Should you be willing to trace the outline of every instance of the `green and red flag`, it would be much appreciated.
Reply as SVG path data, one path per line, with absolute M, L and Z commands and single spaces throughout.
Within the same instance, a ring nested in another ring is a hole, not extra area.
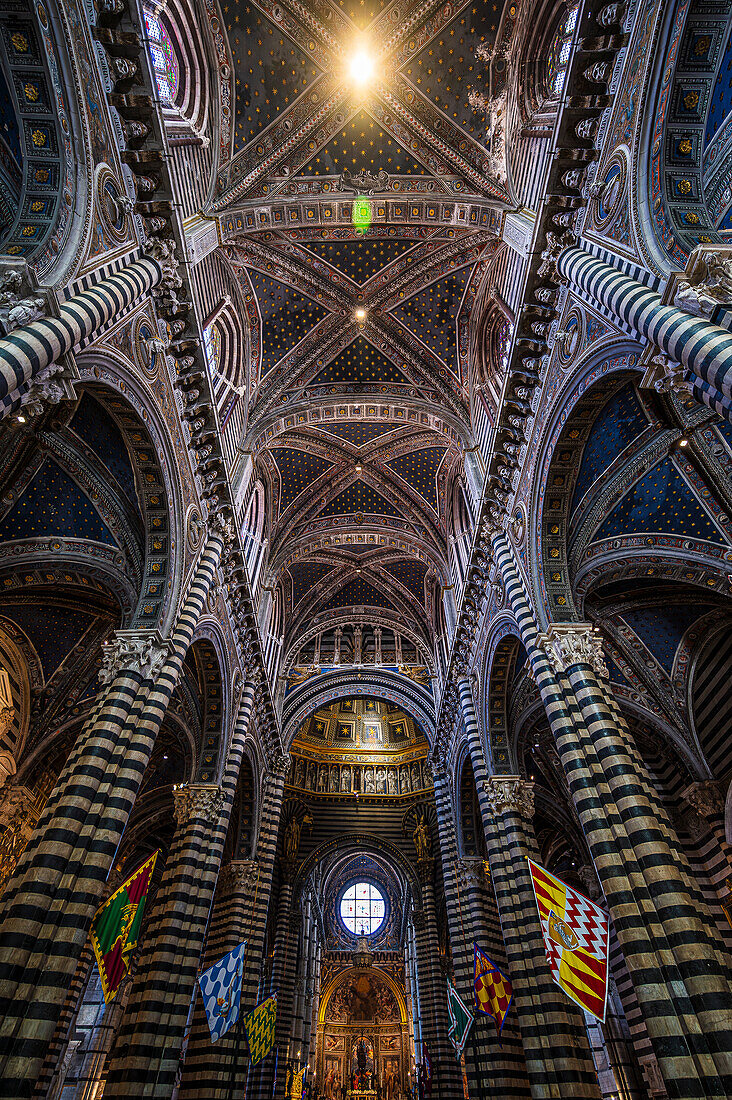
M 458 1059 L 463 1051 L 474 1020 L 473 1014 L 461 999 L 450 979 L 447 978 L 447 1005 L 450 1022 L 448 1029 L 448 1036 L 455 1048 Z
M 130 956 L 136 946 L 150 883 L 159 849 L 136 870 L 132 876 L 99 908 L 93 920 L 91 930 L 91 940 L 97 961 L 106 1004 L 115 997 L 122 979 L 128 971 Z

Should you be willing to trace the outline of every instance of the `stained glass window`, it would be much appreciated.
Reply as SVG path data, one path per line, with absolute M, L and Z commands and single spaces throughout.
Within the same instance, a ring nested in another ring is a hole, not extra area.
M 576 24 L 579 6 L 578 3 L 570 8 L 557 29 L 550 47 L 547 62 L 548 85 L 550 93 L 553 97 L 558 98 L 562 91 L 566 77 L 570 53 L 572 35 Z
M 172 41 L 166 28 L 159 16 L 149 10 L 145 12 L 145 17 L 150 53 L 161 99 L 165 102 L 170 104 L 174 102 L 178 89 L 180 72 L 178 61 Z
M 495 337 L 495 364 L 496 368 L 500 374 L 504 374 L 508 366 L 512 332 L 513 326 L 504 318 L 498 327 Z
M 371 883 L 363 882 L 357 882 L 347 888 L 342 897 L 340 907 L 340 916 L 346 928 L 351 932 L 357 935 L 372 935 L 380 929 L 385 919 L 386 909 L 384 896 L 379 888 Z
M 205 327 L 203 335 L 205 352 L 210 367 L 215 371 L 219 370 L 221 354 L 221 335 L 216 323 Z

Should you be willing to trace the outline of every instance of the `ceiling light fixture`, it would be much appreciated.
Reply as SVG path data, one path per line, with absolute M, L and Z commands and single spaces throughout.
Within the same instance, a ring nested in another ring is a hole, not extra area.
M 367 315 L 366 309 L 362 308 L 357 308 L 354 315 L 356 320 L 361 323 L 365 322 Z
M 349 69 L 351 78 L 355 83 L 362 86 L 368 83 L 372 77 L 374 72 L 374 61 L 365 50 L 360 49 L 351 57 Z
M 685 447 L 689 444 L 687 443 L 689 442 L 687 438 L 683 438 L 678 442 L 681 447 Z
M 355 471 L 357 472 L 361 472 L 362 468 L 362 465 L 360 464 L 356 464 L 355 467 Z

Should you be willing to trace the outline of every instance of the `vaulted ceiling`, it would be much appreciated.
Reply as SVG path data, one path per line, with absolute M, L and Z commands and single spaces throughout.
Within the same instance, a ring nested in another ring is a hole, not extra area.
M 448 498 L 466 447 L 473 446 L 468 400 L 468 344 L 470 311 L 497 251 L 499 216 L 512 199 L 487 145 L 485 112 L 470 108 L 469 91 L 490 94 L 486 53 L 501 33 L 501 5 L 377 0 L 280 0 L 279 4 L 229 3 L 223 7 L 234 67 L 236 99 L 231 160 L 220 171 L 214 206 L 225 228 L 222 250 L 249 302 L 255 302 L 248 445 L 271 496 L 270 568 L 274 578 L 286 578 L 289 643 L 319 612 L 377 608 L 395 620 L 417 621 L 429 641 L 431 631 L 427 574 L 447 583 Z M 373 77 L 362 84 L 353 80 L 352 59 L 360 53 L 373 61 Z

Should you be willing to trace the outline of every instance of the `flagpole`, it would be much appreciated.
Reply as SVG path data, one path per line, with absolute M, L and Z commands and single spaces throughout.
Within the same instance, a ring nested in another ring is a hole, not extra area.
M 241 1005 L 240 1004 L 239 1014 L 236 1026 L 234 1050 L 233 1058 L 230 1075 L 227 1100 L 234 1100 L 234 1094 L 241 1049 L 242 1019 Z

